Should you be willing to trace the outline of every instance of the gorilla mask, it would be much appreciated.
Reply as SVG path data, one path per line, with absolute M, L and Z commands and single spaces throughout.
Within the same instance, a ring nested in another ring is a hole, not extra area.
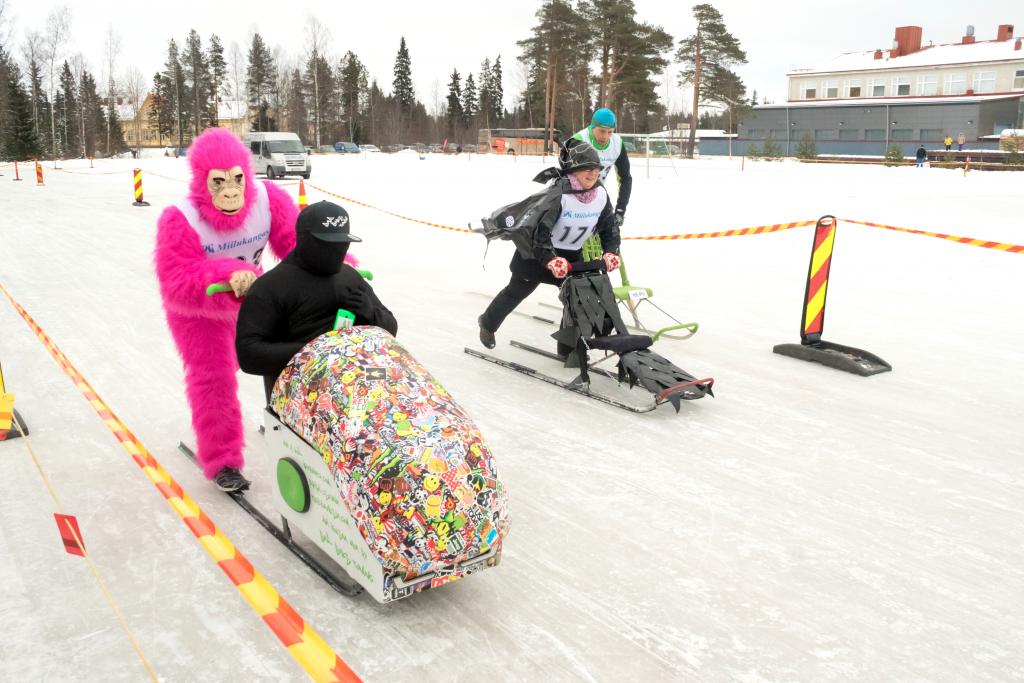
M 256 198 L 257 189 L 252 173 L 250 152 L 234 134 L 223 128 L 210 128 L 195 139 L 189 149 L 187 158 L 192 170 L 192 178 L 189 188 L 189 198 L 204 220 L 218 230 L 228 232 L 240 228 Z

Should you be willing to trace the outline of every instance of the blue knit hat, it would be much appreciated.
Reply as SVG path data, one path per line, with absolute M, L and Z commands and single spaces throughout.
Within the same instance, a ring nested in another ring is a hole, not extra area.
M 601 108 L 594 112 L 590 126 L 591 128 L 595 127 L 616 128 L 616 118 L 614 113 L 608 108 Z

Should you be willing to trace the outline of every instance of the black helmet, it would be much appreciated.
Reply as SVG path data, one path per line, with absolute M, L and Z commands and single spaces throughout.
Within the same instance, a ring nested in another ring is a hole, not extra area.
M 566 141 L 560 150 L 559 161 L 561 170 L 565 173 L 569 173 L 579 170 L 590 168 L 600 168 L 602 165 L 597 150 L 587 142 L 573 138 Z

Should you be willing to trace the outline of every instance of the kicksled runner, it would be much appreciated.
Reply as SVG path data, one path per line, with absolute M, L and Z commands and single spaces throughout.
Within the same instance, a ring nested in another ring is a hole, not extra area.
M 339 592 L 350 596 L 364 590 L 379 602 L 386 603 L 457 580 L 499 564 L 503 540 L 508 531 L 507 496 L 489 449 L 473 422 L 431 375 L 386 331 L 373 327 L 353 327 L 324 334 L 310 342 L 293 358 L 278 379 L 264 417 L 264 431 L 270 457 L 264 467 L 273 485 L 273 509 L 282 519 L 280 528 L 240 493 L 228 494 L 295 555 Z M 292 536 L 295 528 L 337 563 L 348 577 L 342 578 L 300 547 Z
M 679 413 L 681 401 L 700 399 L 707 395 L 713 396 L 714 378 L 699 379 L 649 349 L 655 342 L 650 336 L 630 333 L 623 322 L 603 260 L 571 264 L 571 270 L 561 286 L 559 297 L 564 307 L 559 331 L 551 336 L 561 344 L 574 350 L 565 357 L 513 340 L 512 346 L 561 363 L 568 368 L 578 368 L 579 373 L 575 379 L 567 381 L 545 373 L 529 366 L 466 347 L 465 353 L 616 407 L 638 413 L 649 412 L 666 403 L 671 404 Z M 649 398 L 643 403 L 621 400 L 595 385 L 592 378 L 604 383 L 612 381 L 619 385 L 626 384 L 633 394 L 646 394 Z M 598 366 L 617 359 L 616 372 Z M 597 360 L 591 360 L 592 350 L 603 353 Z

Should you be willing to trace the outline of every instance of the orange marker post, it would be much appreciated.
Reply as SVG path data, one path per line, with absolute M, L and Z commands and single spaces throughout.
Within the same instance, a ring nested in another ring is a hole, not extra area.
M 801 344 L 780 344 L 773 347 L 773 352 L 802 360 L 821 363 L 833 368 L 865 376 L 891 371 L 891 365 L 872 353 L 855 348 L 829 342 L 822 339 L 827 291 L 836 230 L 836 217 L 829 215 L 820 218 L 815 227 L 812 251 L 808 274 L 801 325 Z
M 37 159 L 35 162 L 35 167 L 37 183 L 37 186 L 44 186 L 43 171 L 42 166 Z
M 14 181 L 21 181 L 24 180 L 20 178 L 18 163 L 16 159 L 14 162 L 15 174 Z
M 135 200 L 132 205 L 138 207 L 151 206 L 148 202 L 144 201 L 143 197 L 142 176 L 141 169 L 137 168 L 133 170 L 134 182 L 134 194 Z

